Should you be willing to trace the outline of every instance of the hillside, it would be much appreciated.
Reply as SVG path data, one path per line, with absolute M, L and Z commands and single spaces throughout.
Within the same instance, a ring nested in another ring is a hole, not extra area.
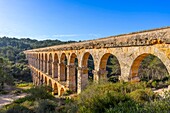
M 0 59 L 2 60 L 0 68 L 0 75 L 2 79 L 0 80 L 0 84 L 2 84 L 2 88 L 0 89 L 4 89 L 3 88 L 4 81 L 6 83 L 22 82 L 30 82 L 32 81 L 30 71 L 26 64 L 27 64 L 27 61 L 23 52 L 21 51 L 25 50 L 37 48 L 43 47 L 56 45 L 68 43 L 74 42 L 75 41 L 71 41 L 63 42 L 59 40 L 49 40 L 39 41 L 34 39 L 24 38 L 20 39 L 14 38 L 4 37 L 0 37 Z
M 19 52 L 23 52 L 21 51 L 31 49 L 37 48 L 51 46 L 56 45 L 69 43 L 74 42 L 76 41 L 69 41 L 65 42 L 58 40 L 47 40 L 39 41 L 34 39 L 24 38 L 20 39 L 14 38 L 4 37 L 0 37 L 0 55 L 3 57 L 7 58 L 11 61 L 16 62 L 21 61 L 19 60 L 23 59 L 23 54 Z

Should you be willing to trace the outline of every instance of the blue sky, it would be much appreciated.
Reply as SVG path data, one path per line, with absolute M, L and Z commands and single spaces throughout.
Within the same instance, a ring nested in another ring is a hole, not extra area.
M 75 41 L 94 39 L 114 35 L 149 29 L 161 27 L 170 26 L 170 0 L 0 0 L 0 36 L 6 36 L 20 38 L 30 38 L 39 40 L 50 39 L 57 39 L 65 41 L 70 40 L 77 40 Z

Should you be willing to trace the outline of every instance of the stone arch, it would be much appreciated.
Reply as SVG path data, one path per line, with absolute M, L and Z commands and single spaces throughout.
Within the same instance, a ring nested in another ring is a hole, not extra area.
M 45 68 L 44 72 L 47 73 L 47 64 L 48 58 L 47 57 L 47 53 L 45 53 Z
M 62 81 L 66 81 L 67 79 L 67 67 L 66 69 L 67 62 L 67 58 L 65 53 L 62 53 L 61 57 L 60 58 L 60 80 Z
M 92 70 L 93 71 L 95 67 L 94 68 L 94 63 L 93 56 L 88 52 L 84 53 L 84 54 L 81 61 L 81 89 L 83 89 L 87 86 L 89 79 L 92 80 L 93 80 L 94 77 L 93 76 Z M 88 68 L 90 67 L 89 64 L 93 66 L 91 68 L 93 69 Z M 91 57 L 91 60 L 88 59 Z
M 64 93 L 64 88 L 61 88 L 60 91 L 60 95 L 61 97 Z
M 38 54 L 36 54 L 36 68 L 38 68 Z
M 69 59 L 68 72 L 68 85 L 69 89 L 73 91 L 73 92 L 77 92 L 77 74 L 78 76 L 77 72 L 78 62 L 77 55 L 74 53 L 72 53 Z
M 38 69 L 40 70 L 41 58 L 40 56 L 42 55 L 39 53 L 39 57 L 38 64 Z
M 48 81 L 48 87 L 49 85 L 48 90 L 50 92 L 52 92 L 52 80 L 50 78 Z
M 133 62 L 130 69 L 129 79 L 132 81 L 139 81 L 140 79 L 138 75 L 139 73 L 139 68 L 141 64 L 141 63 L 147 56 L 152 55 L 158 58 L 162 63 L 165 67 L 169 75 L 168 69 L 165 63 L 167 62 L 162 62 L 164 61 L 160 58 L 162 57 L 157 56 L 153 53 L 143 53 L 139 55 L 138 55 Z
M 54 60 L 53 64 L 54 62 L 53 73 L 53 78 L 58 78 L 58 65 L 59 61 L 57 53 L 55 53 L 54 56 Z
M 58 88 L 57 83 L 54 83 L 54 87 L 53 92 L 54 90 L 54 95 L 57 95 L 58 93 Z
M 45 77 L 44 81 L 45 79 L 45 85 L 47 85 L 47 77 Z
M 108 77 L 112 75 L 108 75 L 111 73 L 108 72 L 109 68 L 108 69 L 107 64 L 112 63 L 108 61 L 111 60 L 111 59 L 115 61 L 113 61 L 114 64 L 109 66 L 111 66 L 111 67 L 115 65 L 115 69 L 116 68 L 114 73 L 113 73 L 116 78 L 117 76 L 117 80 L 118 80 L 118 76 L 122 75 L 121 74 L 121 69 L 120 64 L 116 56 L 110 53 L 105 53 L 101 58 L 100 60 L 99 67 L 100 79 L 101 77 L 105 79 L 105 77 Z M 110 70 L 110 71 L 114 72 L 111 70 Z M 117 72 L 119 73 L 116 73 Z
M 41 61 L 41 71 L 43 71 L 43 68 L 44 56 L 42 52 Z
M 83 55 L 82 59 L 81 64 L 82 69 L 84 70 L 83 73 L 84 74 L 86 74 L 88 78 L 90 78 L 89 75 L 90 74 L 92 74 L 91 77 L 92 75 L 92 80 L 93 78 L 93 73 L 91 72 L 95 69 L 94 64 L 94 59 L 92 55 L 93 54 L 91 54 L 88 52 L 87 52 Z M 92 65 L 92 67 L 91 67 L 88 65 Z M 93 66 L 93 69 L 88 69 L 91 68 L 92 68 Z M 89 63 L 89 61 L 90 61 L 90 62 Z
M 40 84 L 40 75 L 39 73 L 37 77 L 38 81 L 39 86 Z
M 48 68 L 48 73 L 51 77 L 52 73 L 52 64 L 53 60 L 52 57 L 52 53 L 50 53 L 49 56 L 48 65 L 49 63 Z
M 37 74 L 40 75 L 40 72 Z
M 41 77 L 41 81 L 40 79 L 41 82 L 41 86 L 44 82 L 44 78 L 42 73 Z
M 49 79 L 48 86 L 52 87 L 52 83 L 51 79 Z

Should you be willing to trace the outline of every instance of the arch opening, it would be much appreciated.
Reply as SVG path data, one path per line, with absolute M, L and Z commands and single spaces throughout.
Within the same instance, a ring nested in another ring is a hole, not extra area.
M 93 82 L 94 78 L 93 70 L 95 69 L 94 65 L 94 61 L 92 55 L 88 52 L 84 54 L 82 61 L 82 82 L 81 86 L 82 84 L 82 89 L 84 89 L 87 85 L 89 82 Z
M 42 73 L 41 78 L 40 82 L 41 80 L 41 85 L 43 85 L 44 80 L 43 75 Z
M 50 78 L 49 80 L 48 87 L 48 91 L 51 92 L 52 92 L 52 82 Z
M 45 85 L 47 85 L 47 77 L 45 77 Z
M 161 58 L 160 60 L 157 56 L 150 54 L 142 54 L 138 56 L 134 61 L 131 67 L 130 74 L 130 80 L 133 81 L 143 81 L 147 82 L 149 86 L 156 88 L 159 88 L 164 87 L 168 85 L 167 82 L 170 78 L 169 74 L 166 67 L 161 60 Z
M 40 56 L 42 55 L 39 54 L 38 66 L 39 71 L 40 70 L 41 58 Z
M 43 66 L 44 58 L 42 53 L 41 64 L 41 68 L 40 66 L 41 70 L 42 72 L 43 70 Z
M 58 95 L 58 87 L 56 82 L 54 85 L 54 95 Z
M 65 53 L 64 52 L 61 56 L 60 63 L 60 80 L 62 81 L 66 81 L 67 79 L 67 66 L 66 68 L 67 62 L 67 58 Z
M 78 88 L 77 83 L 78 79 L 77 81 L 78 73 L 77 69 L 78 65 L 78 61 L 77 56 L 75 53 L 73 53 L 70 58 L 69 73 L 68 85 L 70 90 L 74 92 L 77 92 L 77 86 Z
M 53 77 L 56 78 L 58 78 L 58 65 L 59 61 L 58 56 L 55 52 L 54 59 L 54 68 L 53 72 L 54 70 L 53 74 L 54 73 Z
M 44 72 L 47 73 L 47 54 L 45 54 L 45 68 Z
M 62 96 L 64 93 L 64 88 L 61 88 L 60 92 L 60 96 Z
M 49 57 L 48 65 L 49 64 L 48 69 L 48 73 L 51 77 L 52 75 L 52 60 L 53 62 L 52 58 L 52 54 L 50 52 Z
M 121 74 L 121 70 L 119 62 L 117 58 L 115 58 L 117 57 L 109 53 L 107 53 L 103 55 L 101 59 L 99 69 L 100 67 L 100 79 L 106 79 L 111 82 L 115 82 L 114 83 L 119 81 L 119 77 Z

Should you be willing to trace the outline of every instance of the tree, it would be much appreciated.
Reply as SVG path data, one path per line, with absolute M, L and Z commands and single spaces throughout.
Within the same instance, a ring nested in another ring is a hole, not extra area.
M 13 78 L 11 74 L 10 73 L 10 65 L 8 61 L 6 59 L 0 58 L 0 90 L 1 92 L 4 88 L 4 84 L 6 83 L 7 84 L 13 84 Z

